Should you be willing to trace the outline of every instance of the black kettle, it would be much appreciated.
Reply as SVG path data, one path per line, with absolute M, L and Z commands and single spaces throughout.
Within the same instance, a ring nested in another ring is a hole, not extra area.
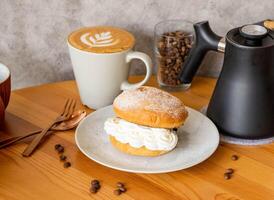
M 262 22 L 246 25 L 230 30 L 224 39 L 213 32 L 210 27 L 208 21 L 205 21 L 194 24 L 195 36 L 195 42 L 183 67 L 179 78 L 183 84 L 190 84 L 199 66 L 207 51 L 211 50 L 216 51 L 224 52 L 224 60 L 222 69 L 212 96 L 207 109 L 207 115 L 216 125 L 221 133 L 238 138 L 255 139 L 265 138 L 274 136 L 274 31 L 264 26 Z

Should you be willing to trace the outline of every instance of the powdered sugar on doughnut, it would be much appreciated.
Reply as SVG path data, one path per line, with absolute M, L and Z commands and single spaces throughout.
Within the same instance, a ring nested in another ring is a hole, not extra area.
M 156 88 L 152 87 L 143 86 L 139 88 L 134 90 L 127 90 L 122 92 L 114 101 L 114 106 L 122 110 L 131 110 L 138 109 L 142 108 L 149 111 L 160 112 L 168 113 L 171 117 L 176 117 L 180 116 L 186 112 L 185 108 L 181 100 L 174 96 L 166 92 Z

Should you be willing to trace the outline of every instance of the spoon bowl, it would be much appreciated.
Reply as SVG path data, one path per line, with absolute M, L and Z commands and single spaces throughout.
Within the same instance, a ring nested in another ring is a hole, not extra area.
M 87 114 L 85 110 L 77 110 L 79 111 L 75 111 L 71 116 L 70 119 L 64 121 L 60 123 L 55 125 L 51 130 L 56 131 L 63 131 L 72 129 L 76 127 L 82 119 L 84 119 L 86 115 Z

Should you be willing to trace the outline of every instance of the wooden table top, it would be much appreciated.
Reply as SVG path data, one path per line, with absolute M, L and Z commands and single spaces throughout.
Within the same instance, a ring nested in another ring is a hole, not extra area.
M 80 152 L 75 144 L 74 137 L 74 131 L 67 131 L 50 136 L 36 152 L 29 158 L 22 157 L 21 153 L 26 146 L 25 142 L 0 150 L 0 199 L 16 199 L 20 200 L 41 199 L 117 199 L 151 199 L 223 200 L 274 200 L 274 144 L 249 147 L 221 143 L 216 152 L 208 159 L 202 163 L 188 169 L 170 173 L 158 174 L 137 174 L 118 171 L 103 166 L 89 159 Z M 6 130 L 0 133 L 2 138 L 8 135 L 22 135 L 31 130 L 46 126 L 61 110 L 65 99 L 69 97 L 79 99 L 74 80 L 65 82 L 55 83 L 13 91 L 11 95 L 11 100 L 7 110 L 6 121 Z M 186 105 L 196 109 L 200 109 L 207 104 L 212 93 L 215 83 L 215 79 L 197 77 L 194 81 L 191 88 L 187 91 L 173 92 L 175 96 L 181 98 Z M 73 166 L 65 170 L 54 149 L 56 143 L 64 144 L 66 153 Z M 128 188 L 127 192 L 117 197 L 113 193 L 117 181 L 123 181 Z M 97 194 L 90 194 L 89 189 L 91 179 L 100 179 L 102 187 Z M 234 168 L 235 172 L 230 180 L 225 180 L 223 176 L 226 168 Z M 147 85 L 157 86 L 154 76 L 153 77 Z M 239 155 L 239 159 L 235 161 L 230 160 L 233 154 Z M 143 77 L 138 76 L 129 78 L 135 82 Z M 78 108 L 84 108 L 79 101 Z M 86 108 L 87 112 L 93 112 Z

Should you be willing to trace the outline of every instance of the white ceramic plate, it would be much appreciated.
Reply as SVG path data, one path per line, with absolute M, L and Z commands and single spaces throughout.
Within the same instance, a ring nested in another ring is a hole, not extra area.
M 114 116 L 114 114 L 112 106 L 108 106 L 94 112 L 89 115 L 81 122 L 76 130 L 75 139 L 77 145 L 81 152 L 94 161 L 108 167 L 119 170 L 137 173 L 162 173 L 175 171 L 191 167 L 203 161 L 213 154 L 219 143 L 219 134 L 217 129 L 211 120 L 199 112 L 188 107 L 189 115 L 184 126 L 180 127 L 178 130 L 178 143 L 175 149 L 168 153 L 157 157 L 145 157 L 128 155 L 118 150 L 112 146 L 108 139 L 108 136 L 103 128 L 104 122 L 108 117 Z

